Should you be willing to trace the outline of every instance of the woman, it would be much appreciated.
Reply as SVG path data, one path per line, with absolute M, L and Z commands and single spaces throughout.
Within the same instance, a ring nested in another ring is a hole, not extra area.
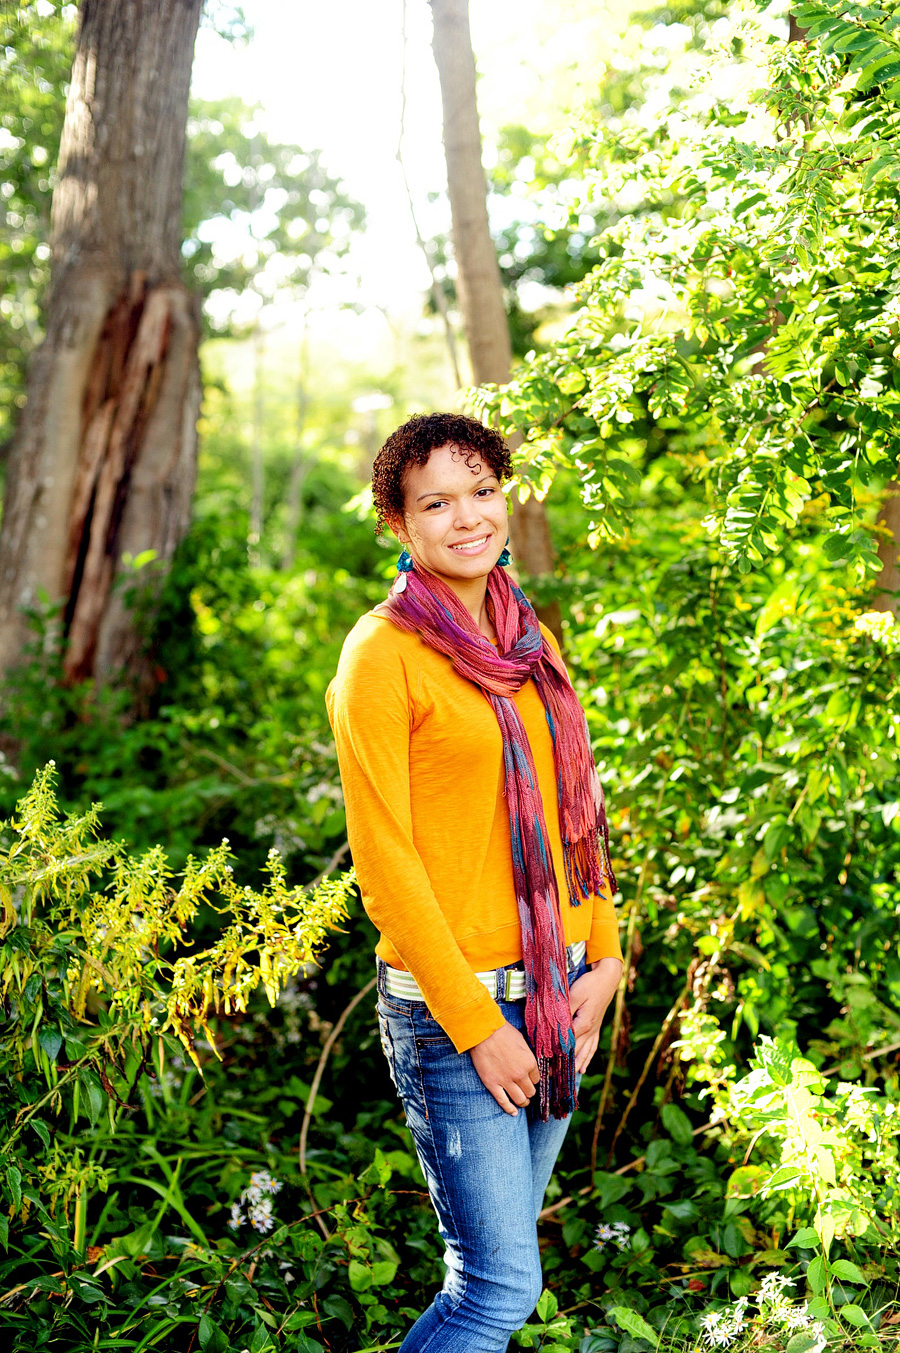
M 541 1290 L 536 1218 L 575 1103 L 576 1084 L 597 1048 L 601 1021 L 619 982 L 621 967 L 603 803 L 583 717 L 555 642 L 506 573 L 507 504 L 500 484 L 511 472 L 509 451 L 497 433 L 462 415 L 434 414 L 412 418 L 390 436 L 375 460 L 372 485 L 380 530 L 387 524 L 404 546 L 389 599 L 361 618 L 348 636 L 327 698 L 343 782 L 350 844 L 366 910 L 381 933 L 376 950 L 382 1042 L 418 1152 L 445 1245 L 445 1285 L 402 1343 L 401 1353 L 495 1353 L 530 1316 Z

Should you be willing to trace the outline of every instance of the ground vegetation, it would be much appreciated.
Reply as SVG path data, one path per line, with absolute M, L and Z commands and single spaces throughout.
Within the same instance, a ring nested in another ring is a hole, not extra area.
M 482 389 L 475 406 L 523 434 L 522 490 L 544 496 L 558 561 L 540 586 L 560 610 L 566 651 L 607 791 L 627 968 L 539 1223 L 546 1291 L 515 1345 L 557 1353 L 689 1353 L 710 1348 L 798 1353 L 897 1348 L 900 1160 L 900 883 L 897 681 L 900 628 L 890 605 L 877 610 L 891 538 L 876 524 L 897 465 L 896 123 L 900 65 L 895 4 L 850 7 L 820 0 L 786 12 L 674 6 L 644 19 L 658 63 L 624 70 L 539 177 L 586 236 L 560 240 L 583 274 L 572 325 L 533 337 L 506 390 Z M 113 687 L 64 680 L 52 608 L 34 607 L 28 659 L 4 686 L 0 733 L 0 886 L 3 1001 L 0 1319 L 11 1348 L 359 1353 L 395 1347 L 442 1275 L 430 1205 L 379 1047 L 371 990 L 373 931 L 352 888 L 337 768 L 322 701 L 345 631 L 387 589 L 395 556 L 376 542 L 349 402 L 311 389 L 295 557 L 285 568 L 278 485 L 289 482 L 289 443 L 270 443 L 262 540 L 248 552 L 251 423 L 224 379 L 208 386 L 194 527 L 175 553 L 161 601 L 141 622 L 159 672 L 142 719 Z M 385 382 L 384 418 L 410 412 L 399 382 Z

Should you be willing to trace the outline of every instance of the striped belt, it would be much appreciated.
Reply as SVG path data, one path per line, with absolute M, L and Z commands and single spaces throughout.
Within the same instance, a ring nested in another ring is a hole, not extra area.
M 526 994 L 524 969 L 515 967 L 505 967 L 499 969 L 474 973 L 475 977 L 486 987 L 492 997 L 498 1001 L 510 1001 L 524 998 Z M 383 964 L 383 989 L 385 994 L 409 1000 L 424 1001 L 420 987 L 411 973 Z M 586 941 L 579 941 L 567 946 L 568 969 L 573 970 L 586 955 Z

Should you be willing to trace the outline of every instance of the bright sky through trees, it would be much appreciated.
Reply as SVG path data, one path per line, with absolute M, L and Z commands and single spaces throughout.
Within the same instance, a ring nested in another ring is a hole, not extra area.
M 325 6 L 269 0 L 247 0 L 245 12 L 254 34 L 248 45 L 231 47 L 208 28 L 200 33 L 194 68 L 194 93 L 204 99 L 239 94 L 246 102 L 261 104 L 263 125 L 271 136 L 323 150 L 328 166 L 366 206 L 370 226 L 352 254 L 360 285 L 351 287 L 353 297 L 372 310 L 376 329 L 384 328 L 378 307 L 396 316 L 418 316 L 429 279 L 417 249 L 396 155 L 401 112 L 403 0 L 336 0 Z M 520 0 L 513 10 L 492 0 L 471 0 L 473 38 L 481 77 L 479 96 L 488 157 L 492 135 L 503 124 L 523 122 L 534 130 L 564 126 L 568 107 L 577 107 L 599 74 L 598 64 L 626 42 L 628 4 L 619 0 Z M 407 0 L 407 106 L 404 154 L 424 234 L 449 233 L 449 207 L 445 198 L 429 203 L 429 195 L 445 191 L 439 88 L 431 51 L 431 14 L 425 0 Z M 348 286 L 319 285 L 318 303 L 348 298 Z

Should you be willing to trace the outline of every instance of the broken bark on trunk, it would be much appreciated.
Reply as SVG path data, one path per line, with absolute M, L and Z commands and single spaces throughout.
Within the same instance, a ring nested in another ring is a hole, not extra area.
M 60 153 L 59 180 L 53 199 L 51 280 L 45 340 L 30 362 L 25 406 L 12 447 L 0 543 L 0 673 L 20 661 L 28 635 L 24 611 L 46 600 L 59 607 L 66 640 L 65 669 L 70 679 L 128 674 L 146 688 L 149 663 L 128 604 L 128 573 L 151 597 L 189 523 L 196 464 L 196 423 L 200 399 L 198 306 L 180 281 L 181 192 L 190 71 L 202 0 L 84 0 Z M 135 574 L 129 561 L 141 556 L 154 562 Z
M 878 555 L 882 562 L 882 568 L 875 583 L 879 589 L 873 604 L 873 609 L 890 613 L 896 616 L 900 615 L 900 482 L 892 480 L 886 484 L 876 524 L 880 529 L 879 534 Z
M 444 138 L 458 292 L 475 383 L 504 385 L 510 380 L 512 355 L 508 323 L 496 250 L 490 233 L 476 92 L 476 72 L 469 25 L 468 0 L 430 0 L 434 25 L 433 48 L 441 85 Z M 512 553 L 523 570 L 538 578 L 553 572 L 553 549 L 544 505 L 532 495 L 523 504 L 514 496 L 510 530 Z M 561 621 L 557 602 L 537 608 L 541 619 L 561 638 Z M 508 439 L 513 450 L 522 442 L 519 436 Z

